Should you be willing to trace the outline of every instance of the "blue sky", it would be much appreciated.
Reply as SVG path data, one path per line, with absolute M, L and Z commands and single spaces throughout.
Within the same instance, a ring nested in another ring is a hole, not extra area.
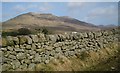
M 118 25 L 118 3 L 116 2 L 2 2 L 2 21 L 5 21 L 11 19 L 9 18 L 13 18 L 21 14 L 23 14 L 29 12 L 45 13 L 49 13 L 59 16 L 67 16 L 78 19 L 79 20 L 84 21 L 90 23 L 92 23 L 96 25 L 104 25 L 111 24 Z

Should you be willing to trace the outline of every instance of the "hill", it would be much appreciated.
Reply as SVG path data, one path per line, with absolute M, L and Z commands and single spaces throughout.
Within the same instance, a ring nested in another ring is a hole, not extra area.
M 90 31 L 94 30 L 95 31 L 100 30 L 98 27 L 92 24 L 81 21 L 78 20 L 70 17 L 65 16 L 61 16 L 60 18 L 60 16 L 56 16 L 51 14 L 41 14 L 30 12 L 28 13 L 26 13 L 18 16 L 7 21 L 3 22 L 3 30 L 10 30 L 8 29 L 14 30 L 25 27 L 25 28 L 36 29 L 42 27 L 47 27 L 45 28 L 55 31 L 53 30 L 58 31 L 78 31 L 76 32 L 83 31 Z

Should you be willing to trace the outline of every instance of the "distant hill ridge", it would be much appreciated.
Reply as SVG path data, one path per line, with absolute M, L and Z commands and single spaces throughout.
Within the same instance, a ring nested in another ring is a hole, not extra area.
M 60 29 L 58 30 L 64 31 L 65 28 L 65 31 L 69 31 L 69 30 L 73 31 L 88 30 L 100 30 L 98 27 L 92 24 L 81 21 L 67 16 L 56 16 L 52 14 L 46 13 L 47 14 L 41 13 L 42 14 L 38 13 L 31 12 L 27 13 L 26 13 L 18 16 L 7 21 L 3 22 L 3 29 L 18 29 L 23 27 L 30 28 L 46 27 L 48 27 L 50 30 L 51 26 L 53 29 L 54 27 L 56 31 L 58 27 Z

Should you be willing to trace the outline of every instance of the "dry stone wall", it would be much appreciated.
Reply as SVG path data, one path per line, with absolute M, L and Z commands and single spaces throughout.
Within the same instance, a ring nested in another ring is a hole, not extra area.
M 40 33 L 36 35 L 27 35 L 14 37 L 10 36 L 6 37 L 4 40 L 5 44 L 4 42 L 2 49 L 1 47 L 3 57 L 2 60 L 2 69 L 3 71 L 12 70 L 35 70 L 35 68 L 36 64 L 43 63 L 47 64 L 48 63 L 52 60 L 55 59 L 60 59 L 61 56 L 64 56 L 68 58 L 71 57 L 78 55 L 76 54 L 81 54 L 81 52 L 92 50 L 96 51 L 101 49 L 107 47 L 107 44 L 116 42 L 117 40 L 116 35 L 114 30 L 110 31 L 106 31 L 92 32 L 88 32 L 80 33 L 74 32 L 62 34 L 47 35 Z

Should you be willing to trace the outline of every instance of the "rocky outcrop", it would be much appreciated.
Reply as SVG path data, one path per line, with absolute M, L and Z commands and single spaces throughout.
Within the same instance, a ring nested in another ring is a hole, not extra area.
M 38 64 L 42 63 L 47 64 L 53 59 L 58 59 L 62 56 L 69 58 L 70 57 L 75 56 L 79 56 L 82 52 L 92 50 L 94 51 L 102 49 L 108 46 L 107 45 L 107 44 L 117 42 L 117 34 L 112 30 L 113 31 L 108 31 L 90 32 L 80 33 L 74 32 L 62 34 L 47 35 L 40 33 L 35 35 L 19 36 L 15 37 L 9 36 L 4 39 L 3 47 L 1 48 L 3 57 L 2 60 L 2 67 L 3 71 L 14 70 L 32 70 L 34 71 L 37 64 Z

